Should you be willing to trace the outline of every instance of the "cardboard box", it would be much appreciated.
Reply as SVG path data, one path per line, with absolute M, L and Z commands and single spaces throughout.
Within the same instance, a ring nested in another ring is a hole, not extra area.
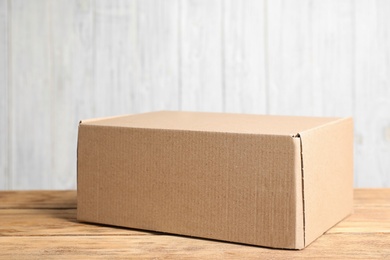
M 326 118 L 271 116 L 163 111 L 143 114 L 83 121 L 79 124 L 78 149 L 78 220 L 141 229 L 158 231 L 277 248 L 301 249 L 308 245 L 351 212 L 353 195 L 353 122 L 351 118 Z

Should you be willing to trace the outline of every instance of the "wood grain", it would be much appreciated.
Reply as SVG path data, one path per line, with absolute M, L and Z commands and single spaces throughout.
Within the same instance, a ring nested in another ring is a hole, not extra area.
M 8 141 L 8 118 L 9 114 L 8 107 L 9 109 L 8 99 L 9 95 L 8 82 L 8 4 L 6 0 L 0 0 L 0 190 L 6 189 L 9 185 L 8 184 L 9 179 L 8 160 L 8 150 L 9 146 Z
M 353 214 L 335 226 L 327 232 L 328 234 L 333 233 L 390 233 L 390 189 L 356 189 L 354 192 L 354 210 Z
M 96 0 L 94 12 L 94 34 L 92 44 L 94 51 L 93 55 L 94 61 L 93 65 L 94 71 L 94 90 L 92 94 L 94 99 L 95 116 L 102 117 L 124 114 L 129 114 L 132 109 L 136 108 L 136 101 L 143 104 L 143 107 L 138 107 L 138 111 L 144 111 L 149 104 L 148 91 L 136 86 L 140 72 L 139 60 L 138 56 L 140 47 L 138 43 L 137 1 L 133 0 L 128 1 L 118 0 L 112 1 Z
M 388 60 L 390 40 L 388 36 L 390 33 L 390 2 L 386 1 L 378 1 L 375 5 L 370 1 L 360 0 L 355 3 L 356 29 L 355 35 L 356 40 L 355 63 L 356 76 L 355 101 L 355 111 L 356 117 L 355 121 L 357 141 L 356 148 L 356 185 L 370 187 L 388 187 L 390 184 L 390 176 L 389 172 L 390 166 L 390 127 L 390 90 L 389 86 L 390 78 L 390 65 Z M 366 174 L 369 170 L 370 174 Z
M 53 130 L 51 118 L 52 92 L 52 47 L 49 42 L 50 36 L 51 17 L 48 2 L 40 0 L 24 1 L 14 0 L 11 4 L 10 8 L 12 12 L 10 19 L 11 26 L 10 39 L 11 48 L 9 50 L 10 63 L 9 72 L 9 89 L 13 89 L 9 104 L 9 127 L 10 131 L 8 141 L 10 145 L 9 149 L 10 163 L 8 171 L 11 176 L 10 186 L 14 189 L 22 189 L 32 185 L 41 189 L 46 189 L 52 186 L 54 180 L 49 176 L 52 172 L 52 142 L 51 135 Z
M 79 236 L 91 235 L 95 236 L 100 235 L 137 235 L 150 234 L 153 232 L 140 231 L 132 229 L 127 229 L 110 226 L 94 224 L 83 223 L 76 221 L 76 209 L 62 209 L 58 208 L 56 209 L 14 209 L 0 210 L 0 218 L 1 222 L 0 229 L 0 236 L 62 236 L 66 235 Z
M 347 218 L 328 231 L 328 233 L 364 233 L 390 233 L 390 212 L 389 207 L 385 208 L 355 208 L 353 214 Z
M 365 234 L 347 235 L 331 234 L 323 236 L 307 248 L 301 251 L 283 250 L 277 250 L 222 242 L 176 236 L 155 235 L 129 236 L 81 236 L 77 237 L 67 236 L 5 237 L 0 237 L 0 243 L 2 247 L 1 257 L 11 259 L 20 259 L 63 258 L 84 259 L 88 258 L 101 259 L 113 258 L 130 259 L 150 259 L 154 258 L 163 259 L 237 259 L 256 259 L 261 258 L 284 259 L 288 258 L 301 259 L 306 258 L 311 259 L 315 258 L 362 259 L 384 259 L 390 255 L 388 244 L 390 240 L 390 234 Z M 16 247 L 24 249 L 15 251 Z
M 52 71 L 51 106 L 49 115 L 43 115 L 51 118 L 51 154 L 50 159 L 52 163 L 51 168 L 51 172 L 41 174 L 50 174 L 51 185 L 52 189 L 76 189 L 76 164 L 77 134 L 78 124 L 81 119 L 90 118 L 95 116 L 94 111 L 93 58 L 94 50 L 92 45 L 93 33 L 93 27 L 94 6 L 91 1 L 65 0 L 60 1 L 50 1 L 48 13 L 55 14 L 50 17 L 50 43 L 52 51 L 52 58 L 50 66 Z
M 290 258 L 299 259 L 326 258 L 349 259 L 386 259 L 390 257 L 390 189 L 359 189 L 354 192 L 355 213 L 341 222 L 315 241 L 305 249 L 300 251 L 290 250 L 279 250 L 197 238 L 148 232 L 137 230 L 76 222 L 76 191 L 40 191 L 18 192 L 0 192 L 0 259 L 48 259 L 57 258 L 66 259 L 70 258 L 85 259 L 91 258 L 98 259 L 142 259 L 146 258 L 173 259 L 197 259 L 201 258 L 224 259 L 255 259 L 262 258 L 283 259 Z
M 330 1 L 322 2 L 301 1 L 297 4 L 287 0 L 268 2 L 268 32 L 269 70 L 270 112 L 280 114 L 312 115 L 323 116 L 351 116 L 353 112 L 353 24 L 353 7 L 350 1 Z
M 181 87 L 181 109 L 193 111 L 223 111 L 223 94 L 222 63 L 222 34 L 221 30 L 222 26 L 222 0 L 198 0 L 194 1 L 188 0 L 179 1 L 180 11 L 180 67 L 181 71 L 180 75 Z
M 354 112 L 354 26 L 354 10 L 353 1 L 345 0 L 332 0 L 328 1 L 312 2 L 310 14 L 305 14 L 310 17 L 309 42 L 310 40 L 310 64 L 308 64 L 309 70 L 312 80 L 310 84 L 312 98 L 312 102 L 316 102 L 320 106 L 319 115 L 324 116 L 352 116 Z
M 265 20 L 264 1 L 251 0 L 247 1 L 233 0 L 223 2 L 223 41 L 223 60 L 224 96 L 225 112 L 255 113 L 262 114 L 266 113 L 267 106 L 266 83 L 266 72 L 265 35 Z
M 355 208 L 372 208 L 381 207 L 390 208 L 390 193 L 389 189 L 355 189 L 354 192 L 354 204 Z
M 178 23 L 179 17 L 179 0 L 168 0 L 164 1 L 154 0 L 141 0 L 137 2 L 137 47 L 136 51 L 137 57 L 137 80 L 132 83 L 132 91 L 136 93 L 143 92 L 146 99 L 141 99 L 134 95 L 132 111 L 135 112 L 141 111 L 162 110 L 178 110 L 180 105 L 179 56 L 179 27 Z
M 76 191 L 72 190 L 67 191 L 6 191 L 0 191 L 0 209 L 76 209 L 77 205 L 77 198 Z
M 322 111 L 321 88 L 313 86 L 314 67 L 313 66 L 313 48 L 312 44 L 313 36 L 312 27 L 312 18 L 313 6 L 310 1 L 301 1 L 297 3 L 286 0 L 267 1 L 267 35 L 268 67 L 269 113 L 274 114 L 299 115 L 321 115 Z
M 77 0 L 63 1 L 33 0 L 26 2 L 18 0 L 0 0 L 0 189 L 74 189 L 76 185 L 75 163 L 78 120 L 86 118 L 135 113 L 161 109 L 330 116 L 355 116 L 355 187 L 390 187 L 390 88 L 389 63 L 390 5 L 388 1 L 350 0 L 311 1 L 265 0 L 196 0 L 128 0 Z

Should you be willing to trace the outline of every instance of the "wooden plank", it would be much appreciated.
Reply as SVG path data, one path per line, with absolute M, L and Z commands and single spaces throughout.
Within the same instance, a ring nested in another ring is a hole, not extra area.
M 312 85 L 313 77 L 311 63 L 312 46 L 311 45 L 311 5 L 309 1 L 299 1 L 298 3 L 282 0 L 267 2 L 267 45 L 268 57 L 267 61 L 268 71 L 268 84 L 269 96 L 268 111 L 272 114 L 303 115 L 320 115 L 322 111 L 322 103 L 316 94 L 321 90 L 315 89 Z
M 40 0 L 24 1 L 14 0 L 11 5 L 10 24 L 10 48 L 9 87 L 12 91 L 9 114 L 10 122 L 10 160 L 9 171 L 11 178 L 10 189 L 46 189 L 52 186 L 51 174 L 52 166 L 51 154 L 52 150 L 52 138 L 51 105 L 53 101 L 51 99 L 52 83 L 52 50 L 49 42 L 50 36 L 50 15 L 48 11 L 48 2 Z
M 76 209 L 0 209 L 0 237 L 5 236 L 63 236 L 67 235 L 78 236 L 83 236 L 90 235 L 94 236 L 99 235 L 140 235 L 151 234 L 154 232 L 149 232 L 126 228 L 122 228 L 111 226 L 80 222 L 77 221 L 76 216 Z
M 8 154 L 9 150 L 8 137 L 9 139 L 8 132 L 9 128 L 8 121 L 8 106 L 9 108 L 8 99 L 9 95 L 8 82 L 8 2 L 5 0 L 0 0 L 0 134 L 0 190 L 3 190 L 9 188 L 9 183 Z
M 265 20 L 264 1 L 251 0 L 247 1 L 235 0 L 223 1 L 224 9 L 222 30 L 224 51 L 223 58 L 223 74 L 225 85 L 224 101 L 225 105 L 225 112 L 256 113 L 266 113 L 267 104 L 265 58 Z
M 72 199 L 74 192 L 59 192 L 62 196 L 56 196 L 56 192 L 52 192 L 50 196 L 42 196 L 39 199 L 37 191 L 30 195 L 26 194 L 22 203 L 16 203 L 24 192 L 7 192 L 12 196 L 0 196 L 0 200 L 9 205 L 9 198 L 15 197 L 13 207 L 7 207 L 0 209 L 0 220 L 2 224 L 0 227 L 0 236 L 37 236 L 44 235 L 48 236 L 55 235 L 95 235 L 99 234 L 110 235 L 139 235 L 149 233 L 149 232 L 123 228 L 118 228 L 101 225 L 81 223 L 76 220 L 76 213 L 75 204 L 71 204 L 69 198 Z M 355 209 L 353 214 L 329 230 L 327 233 L 390 233 L 390 206 L 377 207 L 362 206 Z M 37 205 L 33 208 L 27 209 L 26 205 L 32 206 Z M 74 208 L 66 209 L 67 205 Z
M 54 209 L 59 208 L 68 209 L 72 209 L 76 208 L 77 200 L 77 192 L 74 190 L 70 190 L 66 191 L 4 191 L 0 192 L 0 209 L 24 209 L 35 208 Z M 354 207 L 357 208 L 365 207 L 369 208 L 378 207 L 390 207 L 390 189 L 354 189 Z
M 0 209 L 75 209 L 77 205 L 77 194 L 75 190 L 68 191 L 4 191 L 0 192 Z
M 2 249 L 0 253 L 1 257 L 10 259 L 14 258 L 21 259 L 64 257 L 82 259 L 86 258 L 103 259 L 118 257 L 132 258 L 195 259 L 204 258 L 221 259 L 247 259 L 270 258 L 274 259 L 299 258 L 325 258 L 334 257 L 342 259 L 350 258 L 369 259 L 389 257 L 390 249 L 388 245 L 390 234 L 348 234 L 332 234 L 323 236 L 313 243 L 307 248 L 301 251 L 285 250 L 277 250 L 202 239 L 189 238 L 177 236 L 157 236 L 153 235 L 133 236 L 49 236 L 21 237 L 0 237 L 0 242 Z M 24 250 L 16 250 L 21 247 Z
M 95 57 L 96 75 L 95 80 L 96 90 L 96 115 L 100 117 L 112 115 L 144 112 L 159 109 L 178 109 L 179 105 L 178 58 L 178 35 L 177 30 L 178 8 L 176 0 L 162 1 L 148 0 L 150 1 L 96 1 L 96 24 Z
M 385 233 L 389 233 L 390 229 L 390 189 L 354 189 L 354 213 L 328 231 L 328 233 Z
M 268 50 L 269 94 L 269 111 L 273 114 L 280 114 L 328 116 L 351 116 L 353 111 L 353 18 L 352 5 L 350 1 L 339 1 L 335 0 L 323 2 L 302 1 L 296 2 L 285 0 L 267 2 L 267 15 L 268 19 L 267 28 L 268 35 L 267 46 Z
M 177 54 L 177 10 L 176 1 L 157 2 L 160 6 L 154 6 L 156 1 L 140 1 L 137 5 L 136 1 L 96 1 L 96 18 L 94 2 L 64 1 L 51 3 L 49 11 L 53 14 L 51 30 L 54 60 L 52 65 L 54 90 L 52 94 L 53 105 L 52 114 L 53 127 L 52 158 L 53 165 L 52 176 L 53 183 L 51 188 L 67 189 L 76 187 L 76 153 L 77 125 L 80 119 L 102 116 L 144 111 L 154 109 L 178 109 Z
M 310 72 L 312 79 L 311 86 L 312 90 L 311 94 L 313 99 L 321 105 L 321 110 L 319 112 L 321 116 L 353 116 L 354 110 L 354 43 L 354 9 L 353 2 L 348 0 L 331 0 L 325 1 L 313 2 L 310 8 L 310 27 L 309 31 L 310 49 L 310 62 L 306 65 L 311 67 Z M 311 109 L 308 105 L 306 109 Z
M 138 74 L 137 81 L 131 83 L 134 94 L 133 98 L 134 106 L 132 112 L 140 112 L 148 110 L 178 110 L 180 105 L 179 98 L 179 60 L 178 24 L 179 14 L 178 10 L 179 0 L 167 0 L 163 1 L 155 0 L 141 0 L 137 2 L 137 35 L 136 42 L 132 43 L 137 45 L 137 64 L 139 67 L 137 70 Z M 139 94 L 142 98 L 137 98 Z
M 149 106 L 149 91 L 137 87 L 138 78 L 140 74 L 140 69 L 138 55 L 138 51 L 140 47 L 138 44 L 137 3 L 135 0 L 117 0 L 113 1 L 95 0 L 94 31 L 94 39 L 92 44 L 94 49 L 94 87 L 95 117 L 101 117 L 117 115 L 143 111 Z M 143 104 L 137 108 L 137 104 Z
M 195 1 L 187 0 L 179 1 L 180 9 L 180 64 L 181 72 L 180 76 L 181 88 L 181 109 L 185 110 L 210 111 L 223 111 L 224 107 L 223 102 L 224 91 L 223 87 L 222 66 L 223 61 L 222 58 L 222 35 L 221 31 L 222 25 L 222 0 L 201 0 Z
M 356 84 L 355 93 L 355 105 L 356 115 L 355 120 L 356 136 L 358 141 L 356 145 L 356 155 L 355 166 L 357 178 L 355 182 L 356 186 L 375 187 L 390 187 L 390 181 L 390 139 L 390 92 L 389 88 L 390 74 L 390 65 L 388 59 L 390 52 L 388 46 L 390 46 L 390 39 L 388 36 L 390 33 L 390 1 L 378 1 L 374 4 L 372 1 L 360 0 L 355 2 L 356 17 L 355 48 L 356 57 L 355 72 L 355 80 Z
M 76 221 L 75 197 L 76 191 L 60 191 L 0 192 L 0 200 L 2 204 L 17 208 L 30 207 L 30 209 L 14 209 L 7 207 L 0 209 L 0 258 L 11 259 L 66 258 L 111 258 L 116 257 L 137 258 L 211 258 L 215 259 L 238 258 L 271 258 L 275 259 L 298 258 L 317 258 L 319 255 L 324 258 L 330 257 L 343 259 L 350 258 L 370 259 L 377 258 L 387 258 L 390 254 L 390 221 L 389 189 L 360 189 L 355 191 L 355 201 L 358 205 L 354 214 L 319 238 L 305 249 L 300 251 L 288 250 L 278 250 L 182 236 L 143 232 L 143 231 L 82 223 Z M 65 205 L 73 205 L 71 209 L 61 208 Z
M 52 165 L 52 169 L 50 173 L 51 182 L 50 189 L 76 189 L 76 154 L 78 122 L 82 119 L 94 117 L 94 100 L 93 96 L 94 90 L 93 82 L 94 78 L 93 69 L 93 57 L 94 51 L 93 44 L 93 25 L 94 7 L 92 2 L 86 1 L 81 2 L 77 0 L 68 1 L 64 0 L 50 2 L 49 9 L 51 15 L 50 24 L 50 33 L 51 37 L 50 41 L 52 52 L 51 70 L 52 86 L 51 96 L 52 104 L 51 111 L 52 133 L 52 139 L 51 143 L 52 151 L 51 157 Z
M 390 233 L 390 207 L 370 208 L 365 207 L 363 208 L 355 208 L 353 214 L 348 217 L 344 220 L 326 232 L 328 233 L 361 233 L 359 234 L 368 233 Z
M 365 208 L 386 207 L 390 207 L 390 189 L 355 189 L 354 192 L 354 207 L 357 208 Z

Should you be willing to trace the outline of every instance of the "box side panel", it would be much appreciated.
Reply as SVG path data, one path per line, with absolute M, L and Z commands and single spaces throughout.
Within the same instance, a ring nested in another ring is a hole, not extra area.
M 352 212 L 353 194 L 353 121 L 350 119 L 341 120 L 334 124 L 328 124 L 327 126 L 310 131 L 301 134 L 303 158 L 304 189 L 305 229 L 305 244 L 309 244 L 325 232 Z
M 294 249 L 302 249 L 305 247 L 304 234 L 304 216 L 303 193 L 303 178 L 302 165 L 301 146 L 301 142 L 300 138 L 293 138 L 294 145 L 294 149 L 295 183 L 296 190 L 295 195 L 295 204 L 296 208 L 295 227 L 295 244 Z
M 277 137 L 215 133 L 105 127 L 81 125 L 79 136 L 78 169 L 78 219 L 86 221 L 202 237 L 280 248 L 297 248 L 297 236 L 302 238 L 302 209 L 297 214 L 297 204 L 302 203 L 300 177 L 299 150 L 293 137 Z M 297 229 L 297 223 L 301 223 Z
M 80 123 L 78 131 L 77 160 L 77 219 L 86 221 L 90 221 L 98 219 L 99 206 L 97 198 L 99 197 L 99 187 L 94 179 L 97 175 L 89 170 L 96 167 L 95 159 L 98 155 L 97 142 L 90 138 L 90 135 L 94 135 L 94 128 L 88 127 Z

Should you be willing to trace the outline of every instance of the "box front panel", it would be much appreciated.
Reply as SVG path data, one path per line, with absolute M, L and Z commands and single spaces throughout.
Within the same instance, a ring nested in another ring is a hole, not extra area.
M 292 137 L 181 131 L 103 127 L 81 125 L 79 131 L 78 164 L 78 219 L 86 221 L 210 238 L 272 247 L 295 248 L 297 236 L 301 236 L 301 226 L 296 224 L 302 222 L 299 204 L 301 203 L 300 164 L 299 151 Z M 296 176 L 297 167 L 299 171 Z

